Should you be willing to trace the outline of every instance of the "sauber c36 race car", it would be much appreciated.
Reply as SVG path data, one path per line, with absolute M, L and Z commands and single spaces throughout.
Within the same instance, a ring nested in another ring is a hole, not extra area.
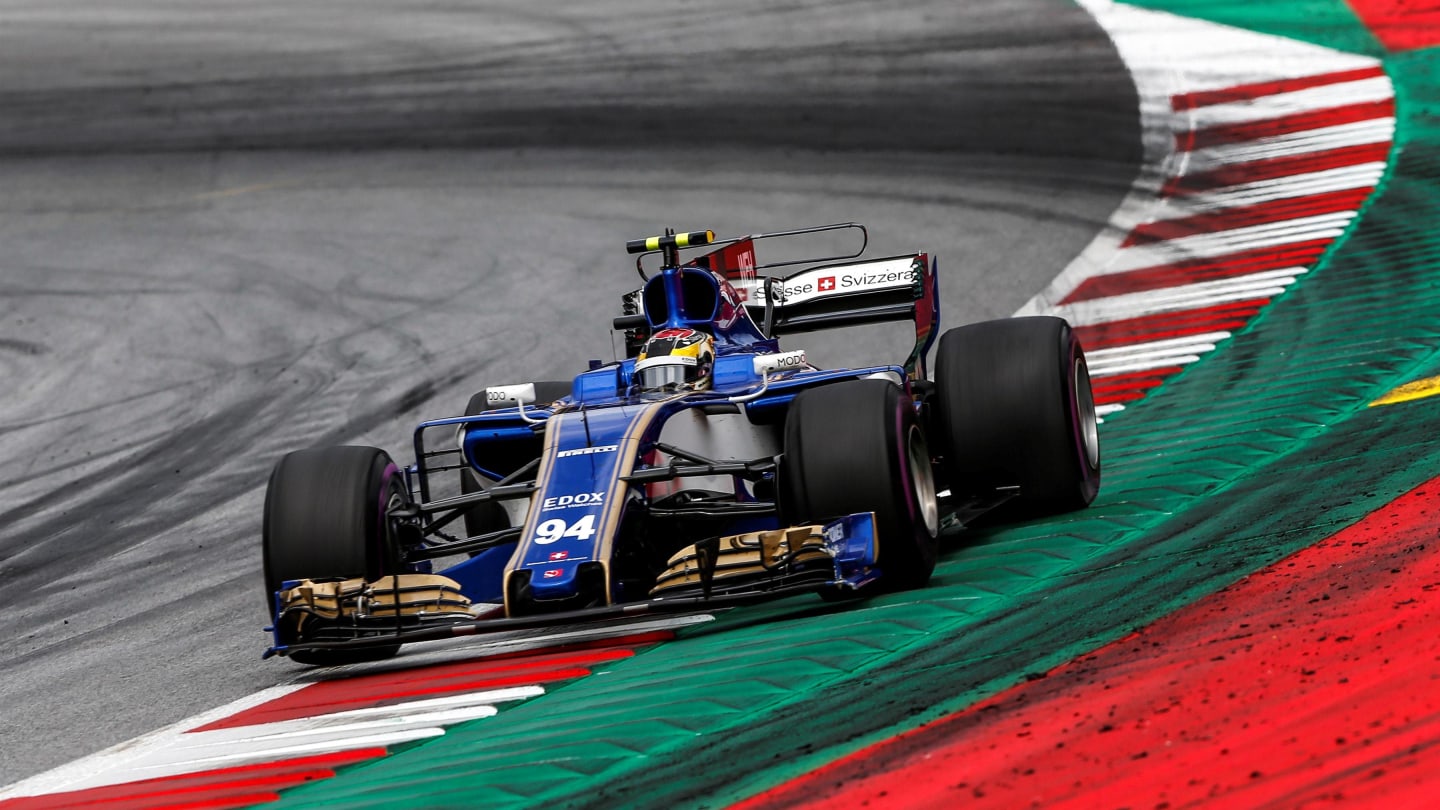
M 938 537 L 988 511 L 1016 518 L 1086 507 L 1099 490 L 1100 464 L 1096 417 L 1084 352 L 1067 322 L 1051 317 L 1001 319 L 951 329 L 940 339 L 932 381 L 927 360 L 940 323 L 936 265 L 925 252 L 861 261 L 869 237 L 862 225 L 850 223 L 715 241 L 712 232 L 675 233 L 629 242 L 644 287 L 621 297 L 625 360 L 591 365 L 569 381 L 530 381 L 482 389 L 461 415 L 423 422 L 414 430 L 414 463 L 402 469 L 380 449 L 354 446 L 311 448 L 284 455 L 269 478 L 263 529 L 264 575 L 275 653 L 312 665 L 382 659 L 412 641 L 665 612 L 704 611 L 763 598 L 813 591 L 830 599 L 924 586 L 936 563 Z M 781 336 L 886 321 L 914 321 L 914 345 L 901 365 L 821 370 L 800 349 L 781 350 Z M 756 243 L 825 231 L 858 233 L 859 250 L 842 255 L 758 265 Z M 767 271 L 805 266 L 783 277 Z

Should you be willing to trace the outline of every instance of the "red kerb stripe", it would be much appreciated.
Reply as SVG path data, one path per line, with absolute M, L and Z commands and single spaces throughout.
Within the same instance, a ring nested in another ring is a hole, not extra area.
M 1271 119 L 1218 126 L 1199 130 L 1176 133 L 1176 150 L 1183 152 L 1208 147 L 1239 143 L 1363 121 L 1394 117 L 1394 99 L 1375 101 L 1299 113 Z
M 570 680 L 587 676 L 591 670 L 584 667 L 545 667 L 528 671 L 510 672 L 500 675 L 477 674 L 466 677 L 449 677 L 439 680 L 429 680 L 420 675 L 410 684 L 376 683 L 356 683 L 352 681 L 332 681 L 315 684 L 266 704 L 209 724 L 194 731 L 204 731 L 277 722 L 373 707 L 453 694 L 485 691 Z
M 1191 92 L 1172 96 L 1172 108 L 1178 112 L 1206 106 L 1251 100 L 1256 98 L 1324 86 L 1373 78 L 1385 75 L 1383 69 L 1378 66 L 1308 76 L 1245 84 L 1216 90 Z
M 1303 174 L 1387 161 L 1391 143 L 1379 142 L 1309 153 L 1227 165 L 1210 171 L 1170 178 L 1161 190 L 1162 196 L 1183 196 L 1232 186 L 1284 178 Z
M 251 794 L 225 797 L 178 804 L 150 805 L 142 810 L 238 810 L 276 801 L 280 798 L 279 794 L 271 792 Z
M 393 671 L 313 684 L 270 702 L 191 730 L 197 732 L 286 720 L 390 704 L 441 694 L 479 691 L 572 679 L 588 675 L 590 666 L 634 656 L 633 647 L 674 638 L 673 631 L 661 630 L 550 648 L 540 651 L 523 651 L 427 667 Z
M 1211 333 L 1211 331 L 1237 331 L 1245 328 L 1254 313 L 1247 313 L 1244 318 L 1233 320 L 1223 320 L 1219 319 L 1203 321 L 1192 326 L 1180 326 L 1173 329 L 1157 329 L 1162 322 L 1158 320 L 1148 323 L 1141 323 L 1146 319 L 1133 319 L 1122 323 L 1129 324 L 1142 324 L 1131 331 L 1122 326 L 1111 329 L 1105 329 L 1111 324 L 1099 324 L 1095 326 L 1077 327 L 1076 332 L 1084 342 L 1099 349 L 1113 349 L 1120 346 L 1133 346 L 1140 343 L 1154 343 L 1158 340 L 1171 340 Z
M 1143 393 L 1164 383 L 1163 378 L 1151 374 L 1143 379 L 1133 380 L 1120 384 L 1113 383 L 1109 380 L 1118 378 L 1098 378 L 1092 381 L 1092 389 L 1096 397 L 1136 393 Z
M 1245 301 L 1189 310 L 1183 310 L 1076 327 L 1074 331 L 1086 347 L 1092 349 L 1136 344 L 1222 331 L 1233 331 L 1243 328 L 1251 317 L 1268 303 L 1270 299 L 1254 299 Z
M 1202 257 L 1123 272 L 1091 277 L 1066 296 L 1061 303 L 1089 300 L 1190 284 L 1294 267 L 1309 268 L 1331 244 L 1331 240 L 1309 240 L 1283 246 L 1259 248 L 1216 257 Z
M 1111 392 L 1095 392 L 1093 395 L 1095 405 L 1127 404 L 1144 398 L 1148 394 L 1148 391 Z
M 1183 217 L 1152 222 L 1135 227 L 1123 242 L 1122 248 L 1161 241 L 1281 222 L 1301 218 L 1357 210 L 1370 194 L 1371 188 L 1345 190 L 1278 200 L 1254 205 L 1232 207 Z

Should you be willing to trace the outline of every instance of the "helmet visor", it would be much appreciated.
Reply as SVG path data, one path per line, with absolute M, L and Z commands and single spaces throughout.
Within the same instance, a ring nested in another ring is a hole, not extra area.
M 659 391 L 692 383 L 699 379 L 702 370 L 693 358 L 675 357 L 659 358 L 638 369 L 636 373 L 641 389 L 649 391 Z

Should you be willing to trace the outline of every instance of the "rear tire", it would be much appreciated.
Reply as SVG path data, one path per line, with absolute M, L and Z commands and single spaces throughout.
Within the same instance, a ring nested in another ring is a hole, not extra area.
M 462 517 L 468 538 L 508 528 L 512 525 L 508 514 L 500 503 L 492 501 L 475 505 Z M 571 394 L 572 383 L 561 381 L 538 381 L 534 383 L 537 399 L 534 405 L 541 406 L 546 405 Z M 462 494 L 472 494 L 484 490 L 479 474 L 470 467 L 461 471 L 460 489 Z M 487 410 L 487 389 L 483 389 L 471 397 L 466 407 L 465 415 L 477 415 Z
M 793 524 L 817 522 L 847 514 L 868 511 L 875 513 L 879 564 L 886 587 L 899 590 L 922 587 L 932 575 L 937 556 L 938 509 L 928 447 L 910 397 L 888 380 L 857 380 L 837 383 L 801 392 L 791 404 L 787 418 L 780 486 L 786 520 Z
M 286 580 L 347 578 L 362 577 L 371 582 L 389 573 L 395 554 L 389 546 L 386 514 L 408 497 L 399 471 L 386 453 L 373 447 L 344 446 L 307 449 L 286 454 L 275 466 L 268 485 L 264 515 L 263 550 L 266 599 L 275 620 L 274 594 Z M 328 665 L 378 660 L 394 656 L 399 644 L 363 650 L 327 651 L 297 651 L 289 656 L 298 663 Z
M 1040 316 L 982 322 L 946 331 L 940 342 L 935 373 L 936 393 L 935 424 L 944 455 L 943 468 L 954 491 L 976 494 L 998 486 L 1020 485 L 1019 506 L 1026 514 L 1039 515 L 1085 508 L 1097 496 L 1101 475 L 1100 452 L 1094 402 L 1084 352 L 1069 323 L 1058 317 Z

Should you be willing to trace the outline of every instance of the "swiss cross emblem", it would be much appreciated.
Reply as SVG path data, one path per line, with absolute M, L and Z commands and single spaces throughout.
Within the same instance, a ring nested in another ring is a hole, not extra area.
M 836 285 L 834 276 L 829 277 L 823 277 L 818 280 L 818 290 L 822 292 L 830 291 L 834 290 Z
M 545 578 L 555 578 L 561 576 L 563 572 L 563 569 L 551 569 L 544 571 L 543 576 Z
M 548 560 L 553 561 L 558 561 L 567 559 L 569 555 L 567 551 L 557 551 L 549 554 Z

